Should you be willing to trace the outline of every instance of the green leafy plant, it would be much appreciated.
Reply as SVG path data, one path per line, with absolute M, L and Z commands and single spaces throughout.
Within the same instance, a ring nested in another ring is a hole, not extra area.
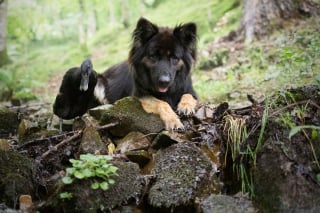
M 106 163 L 113 158 L 108 155 L 100 155 L 84 154 L 80 156 L 80 160 L 70 159 L 72 166 L 66 169 L 66 176 L 61 179 L 64 184 L 72 184 L 76 179 L 80 180 L 92 178 L 94 181 L 91 186 L 92 189 L 99 189 L 105 190 L 109 189 L 109 185 L 116 183 L 111 177 L 118 174 L 117 173 L 118 168 L 110 163 Z
M 68 192 L 62 192 L 64 193 L 60 193 L 60 198 L 63 200 L 68 200 L 72 198 L 73 197 L 72 193 Z

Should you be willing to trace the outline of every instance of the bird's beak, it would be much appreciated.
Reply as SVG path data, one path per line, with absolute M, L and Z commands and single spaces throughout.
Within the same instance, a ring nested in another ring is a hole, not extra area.
M 89 79 L 89 75 L 87 74 L 83 75 L 82 76 L 80 86 L 80 91 L 87 91 L 88 89 Z

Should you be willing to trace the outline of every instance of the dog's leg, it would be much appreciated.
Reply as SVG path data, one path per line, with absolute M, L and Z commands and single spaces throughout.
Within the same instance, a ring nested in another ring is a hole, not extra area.
M 149 113 L 151 113 L 158 114 L 164 123 L 167 130 L 178 129 L 183 129 L 184 127 L 176 113 L 175 113 L 167 102 L 158 99 L 153 97 L 142 97 L 144 98 L 140 98 L 140 101 L 144 110 Z
M 180 103 L 179 101 L 178 107 L 177 109 L 179 113 L 187 115 L 193 114 L 195 113 L 195 109 L 197 104 L 197 100 L 190 94 L 184 94 L 181 98 Z

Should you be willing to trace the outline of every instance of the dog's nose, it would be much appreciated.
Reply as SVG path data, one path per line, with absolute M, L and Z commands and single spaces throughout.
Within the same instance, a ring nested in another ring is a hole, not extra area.
M 160 76 L 159 81 L 159 83 L 166 84 L 168 84 L 170 81 L 170 77 L 167 75 L 162 75 L 164 76 Z

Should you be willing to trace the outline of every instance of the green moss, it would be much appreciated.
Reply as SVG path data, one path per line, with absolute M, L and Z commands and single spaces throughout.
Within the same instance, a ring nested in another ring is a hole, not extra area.
M 13 132 L 15 132 L 18 127 L 19 123 L 17 115 L 17 113 L 10 110 L 4 107 L 0 107 L 0 131 Z
M 141 132 L 145 134 L 153 133 L 157 133 L 161 131 L 164 127 L 163 123 L 159 116 L 154 114 L 146 113 L 143 109 L 140 102 L 137 98 L 133 97 L 127 97 L 118 101 L 104 113 L 101 119 L 101 125 L 118 121 L 120 124 L 110 129 L 111 133 L 117 136 L 126 136 L 129 132 L 136 131 Z
M 13 207 L 17 200 L 19 195 L 24 194 L 28 194 L 34 197 L 35 193 L 35 189 L 34 185 L 35 181 L 35 173 L 36 169 L 34 164 L 32 160 L 19 153 L 15 151 L 4 151 L 0 150 L 0 192 L 1 190 L 0 196 L 0 200 L 5 202 L 7 206 Z

